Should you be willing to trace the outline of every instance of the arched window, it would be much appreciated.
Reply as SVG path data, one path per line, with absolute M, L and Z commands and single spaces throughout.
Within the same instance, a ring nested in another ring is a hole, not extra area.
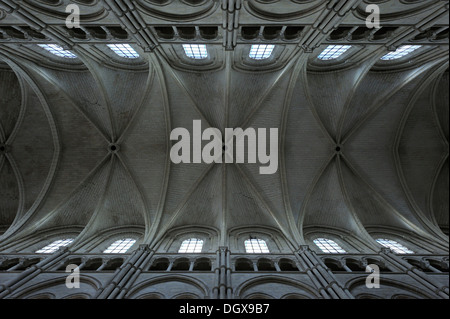
M 244 244 L 245 246 L 246 253 L 269 253 L 269 250 L 267 245 L 265 241 L 261 239 L 254 239 L 250 238 L 252 239 L 245 240 Z
M 134 59 L 139 57 L 139 54 L 128 44 L 107 44 L 108 47 L 115 53 L 119 56 L 121 57 Z
M 329 60 L 338 58 L 340 56 L 348 50 L 351 46 L 349 45 L 330 45 L 319 54 L 318 59 L 325 60 Z
M 406 247 L 393 240 L 379 238 L 375 240 L 383 246 L 389 248 L 394 252 L 398 254 L 413 254 L 414 252 Z
M 193 238 L 191 238 L 183 241 L 179 249 L 178 253 L 199 253 L 202 251 L 203 241 L 204 240 Z
M 67 58 L 77 58 L 77 56 L 70 51 L 66 50 L 64 50 L 61 46 L 54 44 L 38 44 L 38 46 L 39 46 L 53 54 L 60 57 Z
M 313 240 L 314 243 L 325 253 L 346 253 L 346 251 L 340 247 L 337 243 L 332 240 L 324 238 L 318 238 Z
M 208 54 L 207 52 L 206 45 L 200 44 L 183 44 L 183 48 L 185 52 L 185 53 L 189 58 L 196 59 L 203 59 L 207 58 Z
M 125 253 L 136 241 L 135 239 L 128 238 L 124 239 L 118 240 L 111 244 L 104 252 L 105 253 Z
M 258 44 L 256 45 L 252 45 L 250 50 L 249 57 L 256 60 L 260 60 L 269 58 L 275 46 L 273 45 Z
M 391 60 L 398 59 L 416 50 L 422 46 L 420 45 L 402 45 L 404 46 L 400 46 L 396 51 L 387 53 L 387 54 L 382 57 L 381 56 L 381 60 Z
M 46 246 L 36 251 L 36 253 L 52 253 L 56 251 L 61 247 L 67 246 L 71 243 L 72 243 L 74 239 L 59 239 L 61 240 L 57 240 Z

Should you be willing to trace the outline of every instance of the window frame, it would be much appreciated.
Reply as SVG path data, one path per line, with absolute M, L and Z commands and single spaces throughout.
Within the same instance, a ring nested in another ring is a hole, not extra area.
M 380 237 L 375 239 L 376 242 L 383 247 L 388 248 L 393 252 L 397 254 L 415 254 L 415 252 L 407 247 L 396 241 L 391 239 L 383 238 Z M 383 242 L 385 243 L 383 245 L 382 241 Z
M 49 43 L 51 44 L 36 44 L 40 47 L 50 53 L 56 56 L 61 58 L 72 59 L 78 58 L 78 56 L 70 51 L 71 50 L 66 50 L 59 45 L 57 44 Z
M 191 59 L 198 60 L 203 60 L 208 58 L 209 56 L 207 49 L 206 44 L 202 44 L 186 43 L 187 44 L 182 44 L 183 49 L 186 56 Z
M 44 254 L 53 253 L 57 251 L 62 247 L 66 247 L 70 245 L 74 240 L 74 238 L 65 238 L 63 239 L 59 239 L 55 240 L 48 244 L 36 250 L 35 253 L 42 254 Z
M 178 253 L 183 254 L 196 253 L 200 253 L 203 251 L 203 247 L 205 242 L 203 239 L 197 238 L 188 238 L 184 240 L 183 240 L 180 245 L 178 251 Z
M 116 240 L 109 245 L 102 253 L 107 254 L 120 254 L 127 253 L 132 246 L 136 243 L 136 239 L 128 237 L 129 238 L 123 238 Z
M 389 52 L 381 57 L 380 60 L 386 61 L 397 60 L 402 58 L 423 47 L 422 45 L 403 45 L 399 47 L 398 47 L 395 51 Z
M 249 58 L 255 60 L 259 61 L 260 60 L 264 60 L 270 58 L 275 48 L 275 45 L 271 44 L 252 44 L 249 53 Z
M 349 50 L 351 49 L 352 45 L 340 45 L 332 44 L 330 45 L 329 45 L 323 50 L 321 52 L 317 57 L 319 60 L 326 61 L 338 59 L 340 57 Z
M 244 241 L 244 245 L 245 253 L 252 254 L 270 254 L 269 246 L 265 240 L 260 238 L 249 238 Z M 251 248 L 252 251 L 248 251 L 250 250 L 247 248 Z
M 115 43 L 113 44 L 107 44 L 107 47 L 118 56 L 123 58 L 130 59 L 136 59 L 140 57 L 139 53 L 129 44 L 127 43 Z
M 335 241 L 331 239 L 323 237 L 318 237 L 313 240 L 313 243 L 320 249 L 322 253 L 329 254 L 344 254 L 349 253 L 344 249 Z

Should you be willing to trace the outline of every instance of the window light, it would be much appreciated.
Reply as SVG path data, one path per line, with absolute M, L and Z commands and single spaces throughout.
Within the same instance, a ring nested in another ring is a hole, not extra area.
M 249 55 L 250 58 L 258 60 L 267 59 L 271 55 L 275 45 L 271 45 L 259 44 L 257 45 L 252 45 L 251 48 Z
M 312 241 L 325 253 L 346 253 L 346 251 L 341 248 L 337 243 L 332 240 L 324 238 L 318 238 Z
M 381 56 L 381 60 L 391 60 L 398 59 L 412 52 L 421 47 L 421 45 L 406 45 L 399 47 L 396 51 L 392 52 L 390 52 L 382 57 Z
M 207 53 L 206 45 L 198 44 L 183 44 L 183 48 L 185 52 L 185 53 L 189 58 L 198 59 L 203 59 L 207 58 L 208 54 Z
M 38 44 L 38 45 L 51 53 L 57 56 L 65 58 L 77 58 L 77 56 L 70 51 L 66 50 L 64 50 L 61 46 L 54 44 Z
M 179 249 L 178 253 L 200 253 L 202 250 L 203 242 L 204 241 L 199 239 L 193 238 L 191 238 L 183 241 Z
M 389 248 L 393 251 L 398 254 L 413 254 L 414 252 L 404 246 L 400 244 L 395 241 L 387 239 L 380 239 L 382 238 L 376 239 L 376 241 L 383 246 Z
M 322 60 L 329 60 L 338 58 L 340 56 L 348 50 L 351 46 L 349 45 L 329 45 L 328 47 L 319 54 L 318 58 Z
M 244 242 L 246 253 L 269 253 L 269 250 L 265 241 L 260 239 L 249 239 Z
M 53 242 L 50 244 L 36 251 L 36 253 L 52 253 L 56 251 L 61 247 L 67 246 L 74 241 L 72 240 L 74 239 L 62 239 Z
M 119 240 L 116 241 L 107 248 L 104 252 L 105 253 L 125 253 L 136 241 L 136 240 L 128 238 L 127 239 L 123 239 Z
M 127 58 L 134 59 L 139 57 L 139 54 L 128 44 L 107 44 L 108 47 L 115 53 L 121 57 Z

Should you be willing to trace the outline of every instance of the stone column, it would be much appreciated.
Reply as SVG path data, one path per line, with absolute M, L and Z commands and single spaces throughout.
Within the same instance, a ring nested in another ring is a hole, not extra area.
M 109 258 L 104 258 L 102 262 L 102 265 L 95 271 L 100 271 L 104 269 L 107 265 L 110 260 Z
M 225 299 L 226 297 L 227 286 L 226 279 L 226 257 L 227 247 L 219 247 L 220 255 L 220 270 L 219 275 L 220 273 L 219 279 L 220 277 L 219 288 L 219 299 Z
M 278 263 L 278 261 L 274 261 L 274 266 L 277 272 L 280 272 L 281 271 L 280 267 Z
M 311 251 L 307 245 L 303 245 L 298 252 L 298 254 L 303 261 L 307 264 L 310 269 L 312 273 L 318 280 L 328 293 L 333 299 L 355 299 L 348 290 L 341 287 L 333 273 L 329 270 L 320 258 L 312 251 Z
M 379 254 L 387 260 L 399 268 L 414 279 L 421 284 L 426 287 L 426 289 L 439 296 L 444 299 L 449 299 L 449 288 L 445 286 L 437 286 L 434 282 L 430 281 L 426 274 L 422 271 L 418 269 L 392 252 L 389 248 L 382 248 Z
M 18 263 L 15 265 L 7 269 L 7 271 L 13 271 L 23 266 L 27 259 L 25 258 L 20 258 Z
M 232 299 L 233 289 L 232 290 L 231 277 L 231 271 L 232 273 L 231 264 L 231 252 L 228 250 L 227 249 L 226 256 L 226 271 L 227 289 L 227 297 L 228 299 Z
M 5 283 L 0 285 L 0 299 L 5 297 L 24 284 L 36 276 L 43 271 L 53 266 L 53 265 L 69 255 L 69 249 L 66 247 L 61 247 L 55 252 L 51 255 L 32 266 L 21 273 L 16 277 Z
M 129 290 L 142 272 L 147 266 L 147 265 L 153 256 L 155 251 L 151 250 L 150 250 L 140 264 L 137 263 L 136 266 L 137 266 L 134 273 L 133 273 L 131 277 L 126 283 L 120 292 L 116 299 L 122 299 L 127 294 Z
M 140 267 L 147 258 L 150 252 L 149 253 L 148 245 L 140 245 L 138 249 L 138 250 L 142 251 L 139 254 L 139 258 L 132 264 L 131 265 L 126 273 L 125 272 L 123 276 L 119 281 L 118 279 L 117 284 L 107 298 L 108 299 L 114 299 L 121 293 L 123 288 L 126 287 L 127 284 L 134 275 L 139 267 Z
M 106 286 L 105 288 L 100 288 L 95 296 L 96 299 L 107 299 L 110 295 L 117 287 L 119 283 L 123 279 L 133 266 L 139 258 L 143 255 L 146 245 L 140 245 L 139 248 L 132 252 L 132 253 L 125 261 L 115 272 L 112 278 Z
M 220 276 L 220 250 L 217 250 L 216 253 L 216 259 L 214 271 L 214 280 L 213 295 L 213 299 L 218 299 L 219 297 Z

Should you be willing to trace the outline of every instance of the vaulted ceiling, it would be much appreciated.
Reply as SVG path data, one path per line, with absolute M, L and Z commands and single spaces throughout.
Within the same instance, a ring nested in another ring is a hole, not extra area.
M 80 247 L 97 235 L 116 229 L 136 229 L 143 233 L 143 242 L 155 244 L 171 229 L 188 226 L 215 229 L 221 245 L 227 245 L 230 231 L 239 227 L 265 227 L 278 230 L 294 248 L 305 243 L 304 231 L 314 229 L 333 229 L 350 234 L 376 250 L 376 244 L 369 233 L 376 231 L 394 231 L 418 240 L 434 242 L 439 247 L 448 248 L 449 199 L 448 164 L 448 1 L 261 1 L 190 1 L 54 0 L 25 1 L 2 0 L 0 4 L 0 235 L 0 249 L 25 238 L 62 229 L 80 230 L 73 246 Z M 201 119 L 203 128 L 269 128 L 279 128 L 279 165 L 276 174 L 260 175 L 259 164 L 172 163 L 169 154 L 173 142 L 169 138 L 172 128 L 183 127 L 192 132 L 192 120 Z M 327 61 L 318 59 L 318 54 L 330 44 L 352 45 L 351 49 L 339 58 Z M 208 59 L 194 61 L 184 54 L 182 43 L 207 44 Z M 404 58 L 388 61 L 379 60 L 383 55 L 406 43 L 423 46 Z M 70 3 L 77 3 L 81 10 L 81 29 L 67 29 L 65 7 Z M 105 46 L 109 43 L 130 43 L 140 56 L 136 59 L 120 58 Z M 253 43 L 275 44 L 271 58 L 259 61 L 247 57 Z M 377 2 L 381 12 L 381 29 L 367 29 L 365 6 Z M 59 58 L 36 45 L 55 42 L 77 55 L 75 59 Z

